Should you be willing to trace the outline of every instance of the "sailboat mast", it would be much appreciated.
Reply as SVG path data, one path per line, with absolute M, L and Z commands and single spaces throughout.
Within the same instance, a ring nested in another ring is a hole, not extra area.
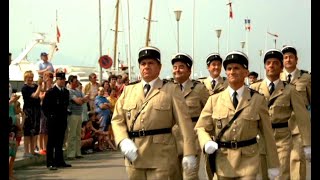
M 114 58 L 113 58 L 115 62 L 114 63 L 114 69 L 117 73 L 118 71 L 118 66 L 119 68 L 118 62 L 116 57 L 117 55 L 117 47 L 118 31 L 118 24 L 119 10 L 119 6 L 120 0 L 117 0 L 116 7 L 116 15 L 115 30 L 114 46 Z
M 146 37 L 146 46 L 149 46 L 150 39 L 149 35 L 150 37 L 150 28 L 151 20 L 152 12 L 152 8 L 153 0 L 150 0 L 149 15 L 147 20 L 148 20 L 147 32 Z
M 128 12 L 127 10 L 128 16 L 128 68 L 129 66 L 128 71 L 129 80 L 131 80 L 132 77 L 131 72 L 131 44 L 130 29 L 130 20 L 129 5 L 129 0 L 127 0 L 127 8 Z

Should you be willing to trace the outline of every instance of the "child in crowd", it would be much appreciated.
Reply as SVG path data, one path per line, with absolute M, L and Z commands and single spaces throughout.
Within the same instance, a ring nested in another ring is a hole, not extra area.
M 17 101 L 16 102 L 9 105 L 9 121 L 10 126 L 9 131 L 9 175 L 10 179 L 15 179 L 13 175 L 14 161 L 15 161 L 17 149 L 20 144 L 21 139 L 23 134 L 22 129 L 24 118 L 24 114 L 21 108 L 20 103 L 21 102 Z
M 102 119 L 101 116 L 99 121 L 98 119 L 99 117 L 97 112 L 90 112 L 89 115 L 89 121 L 92 121 L 91 129 L 93 132 L 98 141 L 98 146 L 96 149 L 96 151 L 104 151 L 102 150 L 106 149 L 106 143 L 114 150 L 116 150 L 117 149 L 113 143 L 111 142 L 109 133 L 100 129 L 96 129 L 100 127 L 99 123 L 100 124 L 99 122 L 103 120 Z
M 88 154 L 93 152 L 94 142 L 94 137 L 92 129 L 91 131 L 92 121 L 90 120 L 86 121 L 84 121 L 82 122 L 81 137 L 81 153 L 84 154 Z

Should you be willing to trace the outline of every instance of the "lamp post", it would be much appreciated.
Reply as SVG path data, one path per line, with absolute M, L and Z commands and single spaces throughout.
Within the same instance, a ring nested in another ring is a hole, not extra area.
M 262 63 L 262 59 L 263 51 L 262 48 L 260 51 L 259 49 L 260 60 Z M 259 65 L 259 69 L 260 73 L 259 72 L 260 76 L 260 79 L 263 79 L 261 68 L 261 65 Z
M 240 44 L 241 44 L 242 52 L 244 52 L 245 42 L 246 41 L 241 41 Z
M 179 23 L 181 16 L 182 11 L 180 10 L 176 10 L 174 11 L 177 23 L 177 52 L 179 52 L 180 51 L 179 46 Z
M 219 41 L 221 34 L 222 30 L 220 29 L 218 29 L 217 28 L 216 33 L 218 40 L 218 54 L 219 52 L 219 48 L 220 44 L 219 46 Z
M 277 49 L 276 48 L 277 39 L 275 37 L 274 41 L 274 45 L 275 47 L 273 48 Z

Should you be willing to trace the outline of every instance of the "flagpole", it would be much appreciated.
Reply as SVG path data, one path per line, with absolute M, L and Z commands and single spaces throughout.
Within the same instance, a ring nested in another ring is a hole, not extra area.
M 230 33 L 230 16 L 228 19 L 228 34 L 227 39 L 228 37 L 227 42 L 227 54 L 229 51 L 229 47 Z
M 194 27 L 195 21 L 195 0 L 193 0 L 193 16 L 192 23 L 193 21 L 192 28 L 192 56 L 194 63 L 193 61 L 192 72 L 192 79 L 194 79 L 195 64 L 194 51 L 194 39 L 195 25 Z
M 98 8 L 99 14 L 99 59 L 102 55 L 102 36 L 101 21 L 101 0 L 99 0 Z M 99 65 L 99 82 L 101 85 L 102 81 L 102 67 L 103 66 Z
M 249 32 L 251 28 L 251 24 L 249 23 L 251 23 L 249 19 L 247 17 L 247 21 L 248 25 L 247 26 L 249 27 L 246 27 L 246 45 L 245 43 L 246 47 L 246 52 L 248 58 L 249 56 L 249 39 L 248 38 Z

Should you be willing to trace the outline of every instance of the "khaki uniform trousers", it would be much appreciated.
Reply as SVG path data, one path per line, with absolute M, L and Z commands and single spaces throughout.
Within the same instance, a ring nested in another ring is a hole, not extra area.
M 177 173 L 174 171 L 178 169 L 179 168 L 165 169 L 147 168 L 135 168 L 132 166 L 127 166 L 126 169 L 128 176 L 129 180 L 181 180 L 181 177 L 177 177 Z
M 306 162 L 305 155 L 303 149 L 301 136 L 300 134 L 296 134 L 292 136 L 293 143 L 293 147 L 291 152 L 290 161 L 290 174 L 291 180 L 306 180 Z
M 289 128 L 278 128 L 273 130 L 276 132 L 276 133 L 275 137 L 277 150 L 280 163 L 280 174 L 279 176 L 274 179 L 276 180 L 289 180 L 290 178 L 290 157 L 293 144 L 292 145 L 292 140 L 291 133 Z M 267 165 L 266 159 L 266 155 L 264 154 L 260 154 L 261 160 L 261 174 L 263 178 L 264 179 L 265 179 L 267 175 L 267 171 L 269 167 Z
M 76 157 L 77 156 L 81 156 L 81 129 L 82 119 L 81 115 L 69 115 L 68 118 L 68 122 L 67 129 L 68 133 L 66 141 L 67 143 L 67 157 L 72 158 Z

